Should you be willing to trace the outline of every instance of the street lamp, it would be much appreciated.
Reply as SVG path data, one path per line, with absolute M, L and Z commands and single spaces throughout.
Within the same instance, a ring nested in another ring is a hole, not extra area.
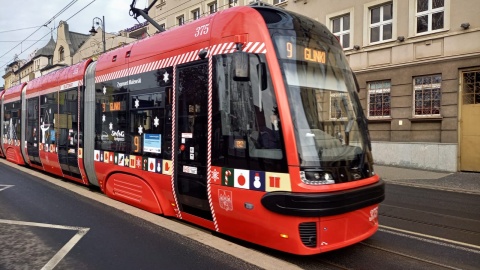
M 91 34 L 91 36 L 96 36 L 94 35 L 98 32 L 95 29 L 95 24 L 99 26 L 101 22 L 103 34 L 102 36 L 103 48 L 103 52 L 107 51 L 106 50 L 105 31 L 105 20 L 103 15 L 101 20 L 99 17 L 97 17 L 93 18 L 92 23 L 92 27 L 90 31 L 89 31 Z

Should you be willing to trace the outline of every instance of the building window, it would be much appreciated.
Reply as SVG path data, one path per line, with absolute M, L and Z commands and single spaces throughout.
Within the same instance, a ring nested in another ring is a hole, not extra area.
M 370 9 L 370 41 L 371 43 L 388 40 L 392 39 L 392 25 L 393 11 L 392 7 L 393 7 L 392 3 L 388 3 L 380 6 L 374 7 Z
M 423 76 L 414 78 L 413 86 L 414 94 L 414 116 L 423 116 L 438 115 L 440 114 L 441 96 L 441 75 L 437 74 L 438 75 Z
M 480 70 L 478 71 L 471 71 L 463 73 L 463 94 L 462 92 L 463 100 L 463 104 L 480 104 Z
M 373 118 L 378 117 L 391 117 L 391 97 L 390 93 L 391 89 L 391 83 L 388 79 L 387 81 L 380 81 L 372 82 L 368 83 L 368 116 Z
M 216 2 L 209 3 L 208 6 L 209 14 L 213 14 L 213 13 L 217 12 L 217 2 L 215 1 Z
M 65 48 L 61 47 L 59 49 L 59 61 L 64 61 L 64 49 Z
M 416 33 L 426 33 L 444 29 L 445 0 L 417 0 L 416 11 Z
M 191 12 L 193 20 L 196 20 L 200 18 L 200 10 L 198 9 L 196 9 Z
M 237 5 L 237 0 L 229 0 L 228 5 L 229 8 L 233 7 Z
M 331 26 L 332 32 L 339 40 L 339 41 L 343 48 L 349 48 L 350 46 L 350 14 L 347 14 L 331 19 Z
M 280 4 L 288 1 L 286 0 L 274 0 L 274 4 Z
M 177 18 L 177 23 L 179 26 L 184 24 L 185 22 L 184 20 L 184 16 L 182 15 L 178 17 Z

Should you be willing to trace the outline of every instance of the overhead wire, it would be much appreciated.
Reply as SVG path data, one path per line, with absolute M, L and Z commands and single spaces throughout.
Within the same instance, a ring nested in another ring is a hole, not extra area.
M 24 30 L 40 27 L 44 25 L 39 25 L 41 26 L 36 26 L 23 28 L 15 29 L 10 30 L 0 31 L 0 34 L 4 33 L 15 32 Z
M 1 58 L 3 57 L 12 51 L 19 46 L 29 38 L 41 29 L 43 28 L 41 27 L 46 27 L 56 18 L 64 12 L 74 4 L 74 3 L 79 0 L 73 0 L 69 3 L 56 14 L 45 23 L 37 28 L 34 32 L 27 37 L 18 44 L 8 51 L 1 56 L 0 57 Z M 22 53 L 33 46 L 35 44 L 39 41 L 38 39 L 38 41 L 31 45 L 31 46 L 24 50 L 22 48 Z M 0 68 L 5 66 L 7 64 L 3 65 Z M 45 36 L 41 38 L 42 40 Z

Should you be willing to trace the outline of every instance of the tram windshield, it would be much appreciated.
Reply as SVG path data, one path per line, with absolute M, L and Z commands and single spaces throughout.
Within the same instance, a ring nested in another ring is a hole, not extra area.
M 354 78 L 343 53 L 342 48 L 331 41 L 308 32 L 308 37 L 297 35 L 275 35 L 274 39 L 281 66 L 286 84 L 301 166 L 319 166 L 323 167 L 344 166 L 353 166 L 363 161 L 368 142 L 363 114 L 358 100 Z

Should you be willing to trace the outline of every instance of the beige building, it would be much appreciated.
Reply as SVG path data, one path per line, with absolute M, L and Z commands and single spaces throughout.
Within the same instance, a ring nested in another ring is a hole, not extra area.
M 96 29 L 97 33 L 93 36 L 89 35 L 85 41 L 81 45 L 78 49 L 73 56 L 72 61 L 73 63 L 77 63 L 85 59 L 93 57 L 94 58 L 103 52 L 103 35 L 105 35 L 105 50 L 108 51 L 115 48 L 131 43 L 138 39 L 131 38 L 126 35 L 106 33 L 100 27 Z
M 480 19 L 477 13 L 480 8 L 480 1 L 472 0 L 443 0 L 343 1 L 329 2 L 325 6 L 326 1 L 290 1 L 281 4 L 284 8 L 301 13 L 325 23 L 340 39 L 361 87 L 360 94 L 365 112 L 369 120 L 369 128 L 373 143 L 374 157 L 377 163 L 447 171 L 480 171 L 480 129 L 478 124 L 480 117 Z
M 105 34 L 105 43 L 106 51 L 136 41 L 137 39 L 128 37 L 131 31 L 123 31 L 123 35 L 112 34 L 104 32 L 100 27 L 96 29 L 98 33 L 94 36 L 69 31 L 69 26 L 66 22 L 60 21 L 57 30 L 57 41 L 55 41 L 51 35 L 49 42 L 42 48 L 31 53 L 28 60 L 16 60 L 9 64 L 5 69 L 5 74 L 3 77 L 5 81 L 5 89 L 36 78 L 58 69 L 75 64 L 87 58 L 95 57 L 103 52 L 103 35 Z M 135 28 L 137 36 L 142 31 Z
M 380 164 L 395 165 L 442 171 L 480 171 L 480 92 L 480 15 L 480 0 L 361 0 L 339 1 L 317 0 L 266 0 L 261 2 L 273 5 L 305 15 L 323 23 L 337 36 L 358 79 L 361 88 L 360 95 L 363 108 L 368 119 L 375 161 Z M 245 0 L 158 0 L 149 13 L 158 23 L 168 29 L 235 5 L 246 5 L 256 1 Z M 147 33 L 154 34 L 157 30 L 149 24 Z
M 24 64 L 24 60 L 21 60 L 17 58 L 15 60 L 7 65 L 5 69 L 5 74 L 1 77 L 3 77 L 5 83 L 4 85 L 4 89 L 7 89 L 13 86 L 20 84 L 20 76 L 18 72 L 17 72 L 21 66 L 22 65 Z

